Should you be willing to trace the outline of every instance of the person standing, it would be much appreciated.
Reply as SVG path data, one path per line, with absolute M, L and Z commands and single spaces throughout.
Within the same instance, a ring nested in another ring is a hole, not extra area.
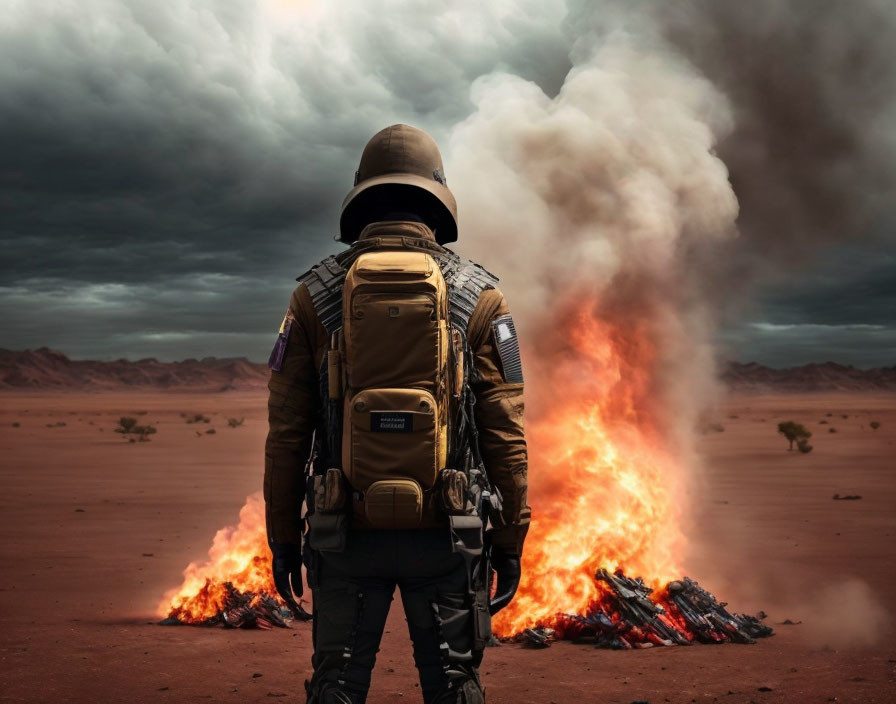
M 394 590 L 400 589 L 425 704 L 477 704 L 486 700 L 478 671 L 491 631 L 490 616 L 512 600 L 520 580 L 520 559 L 531 513 L 527 503 L 527 450 L 523 427 L 523 377 L 516 329 L 496 277 L 475 263 L 461 259 L 444 245 L 457 240 L 457 213 L 437 145 L 427 132 L 398 123 L 375 134 L 364 148 L 353 187 L 343 202 L 338 239 L 350 247 L 300 275 L 269 362 L 269 432 L 266 440 L 264 490 L 268 539 L 276 588 L 300 619 L 309 617 L 295 597 L 302 597 L 301 565 L 305 564 L 313 603 L 313 676 L 306 684 L 308 703 L 355 704 L 364 703 Z M 489 598 L 492 570 L 498 576 L 494 596 Z

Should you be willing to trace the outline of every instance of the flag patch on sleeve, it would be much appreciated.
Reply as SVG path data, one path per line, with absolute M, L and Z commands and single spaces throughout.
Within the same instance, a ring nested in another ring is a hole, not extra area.
M 496 344 L 502 365 L 504 381 L 508 383 L 523 383 L 523 378 L 521 360 L 517 336 L 514 324 L 510 314 L 505 314 L 493 320 L 492 326 Z
M 288 310 L 280 326 L 277 339 L 269 357 L 268 365 L 271 370 L 277 372 L 281 371 L 283 362 L 285 356 L 290 330 L 295 320 L 291 310 Z

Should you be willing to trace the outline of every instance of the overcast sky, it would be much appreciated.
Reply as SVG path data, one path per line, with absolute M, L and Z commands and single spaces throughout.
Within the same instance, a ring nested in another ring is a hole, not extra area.
M 719 337 L 724 356 L 782 366 L 829 359 L 864 366 L 896 365 L 896 238 L 894 234 L 894 10 L 883 0 L 842 3 L 820 1 L 688 2 L 608 2 L 513 0 L 493 2 L 268 0 L 0 0 L 0 311 L 5 349 L 51 346 L 76 358 L 245 356 L 255 361 L 266 358 L 297 275 L 338 246 L 333 240 L 342 198 L 350 188 L 361 149 L 373 132 L 398 121 L 429 130 L 445 147 L 448 182 L 452 180 L 450 140 L 456 126 L 474 111 L 470 86 L 491 72 L 512 74 L 556 95 L 584 42 L 599 44 L 614 32 L 643 36 L 644 46 L 664 42 L 730 101 L 732 127 L 719 148 L 740 203 L 739 242 L 725 251 L 724 278 L 738 278 L 738 301 L 725 309 Z M 483 264 L 501 274 L 500 254 Z M 463 206 L 460 202 L 460 239 L 464 238 Z M 495 201 L 497 212 L 514 205 Z

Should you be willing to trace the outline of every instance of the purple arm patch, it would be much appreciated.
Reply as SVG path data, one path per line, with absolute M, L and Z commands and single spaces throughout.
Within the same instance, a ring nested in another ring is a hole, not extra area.
M 286 352 L 289 333 L 294 319 L 288 314 L 282 325 L 276 341 L 269 358 L 268 365 L 271 370 L 277 372 L 281 371 L 284 358 Z

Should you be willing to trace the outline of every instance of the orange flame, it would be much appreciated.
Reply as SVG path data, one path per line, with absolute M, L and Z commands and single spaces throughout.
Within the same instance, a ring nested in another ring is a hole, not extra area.
M 583 614 L 603 597 L 606 587 L 594 579 L 599 567 L 643 576 L 654 589 L 681 575 L 675 560 L 679 541 L 677 488 L 681 463 L 656 416 L 661 405 L 654 387 L 657 352 L 645 323 L 638 320 L 610 321 L 601 318 L 589 305 L 583 305 L 553 319 L 551 328 L 558 329 L 557 318 L 570 321 L 562 326 L 566 336 L 541 336 L 527 355 L 527 401 L 533 412 L 527 420 L 531 472 L 529 497 L 534 513 L 523 560 L 523 579 L 514 601 L 493 619 L 495 633 L 506 637 L 536 624 L 554 624 L 559 613 Z M 218 530 L 205 564 L 191 563 L 185 571 L 183 585 L 165 595 L 158 612 L 195 624 L 215 615 L 222 608 L 226 581 L 242 591 L 275 593 L 270 572 L 270 556 L 265 537 L 264 504 L 260 494 L 250 496 L 240 512 L 240 526 Z
M 523 556 L 523 579 L 514 601 L 493 619 L 495 633 L 505 637 L 537 624 L 550 625 L 559 613 L 583 614 L 602 597 L 603 587 L 594 579 L 597 568 L 622 569 L 629 575 L 642 575 L 655 587 L 679 576 L 674 557 L 679 539 L 675 490 L 679 466 L 651 412 L 656 405 L 652 373 L 657 354 L 637 322 L 612 323 L 599 319 L 584 305 L 570 315 L 568 340 L 561 350 L 555 341 L 544 342 L 555 349 L 533 349 L 532 395 L 537 401 L 537 416 L 526 422 L 530 456 L 530 501 L 534 515 Z
M 183 585 L 166 593 L 157 610 L 160 616 L 170 616 L 187 623 L 198 623 L 214 616 L 222 609 L 226 592 L 225 583 L 229 582 L 240 591 L 275 594 L 271 568 L 271 557 L 265 535 L 264 501 L 259 493 L 249 496 L 239 515 L 240 521 L 237 527 L 230 526 L 217 531 L 208 554 L 208 560 L 201 564 L 193 561 L 184 571 Z

